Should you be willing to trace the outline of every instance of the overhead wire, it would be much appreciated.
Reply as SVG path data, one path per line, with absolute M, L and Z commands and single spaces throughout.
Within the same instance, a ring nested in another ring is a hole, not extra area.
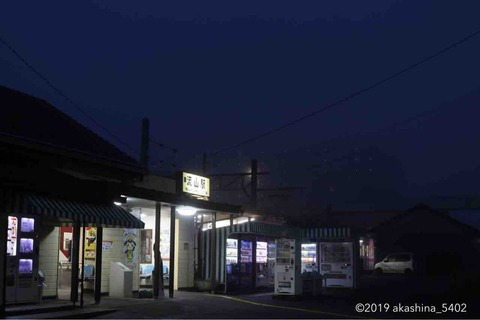
M 367 87 L 350 94 L 345 97 L 322 108 L 305 115 L 297 119 L 284 124 L 278 127 L 240 142 L 230 146 L 221 149 L 215 152 L 215 154 L 223 153 L 260 139 L 273 134 L 286 128 L 294 125 L 302 121 L 315 116 L 330 109 L 338 106 L 377 87 L 429 61 L 477 36 L 480 34 L 480 30 L 479 30 L 453 43 L 431 55 L 399 71 Z

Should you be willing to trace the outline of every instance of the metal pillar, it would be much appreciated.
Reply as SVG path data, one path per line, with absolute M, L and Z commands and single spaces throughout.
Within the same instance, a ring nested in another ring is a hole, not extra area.
M 170 253 L 169 280 L 169 298 L 173 298 L 174 294 L 174 288 L 175 278 L 174 274 L 175 266 L 175 234 L 176 232 L 175 227 L 176 207 L 172 205 L 171 207 L 170 220 L 171 218 L 170 225 Z
M 71 260 L 72 262 L 71 285 L 71 300 L 75 306 L 76 301 L 78 303 L 78 281 L 79 261 L 80 239 L 80 232 L 81 228 L 79 222 L 75 222 L 73 230 L 73 246 L 71 254 L 72 258 Z
M 0 315 L 3 315 L 5 313 L 6 295 L 6 277 L 7 255 L 7 245 L 0 245 L 0 308 Z M 0 190 L 0 244 L 4 244 L 7 243 L 8 221 L 8 213 L 6 209 L 8 200 L 4 190 Z
M 94 290 L 95 302 L 96 304 L 100 303 L 101 297 L 101 289 L 102 261 L 102 253 L 103 231 L 103 227 L 97 227 L 96 249 L 95 262 L 95 275 L 94 282 L 95 286 Z
M 85 234 L 85 225 L 83 225 L 82 230 L 82 240 L 81 238 L 82 244 L 82 261 L 81 266 L 82 266 L 81 270 L 80 287 L 80 307 L 83 307 L 84 301 L 84 281 L 85 275 L 84 277 L 85 263 Z
M 160 248 L 161 212 L 161 203 L 156 201 L 155 210 L 155 234 L 154 255 L 155 263 L 154 261 L 153 282 L 153 294 L 154 300 L 164 296 L 163 275 L 163 264 L 161 256 Z
M 210 278 L 211 282 L 211 292 L 214 293 L 216 286 L 216 240 L 217 242 L 216 235 L 216 212 L 212 212 L 212 226 L 211 233 L 212 231 L 211 240 L 210 260 L 211 270 Z

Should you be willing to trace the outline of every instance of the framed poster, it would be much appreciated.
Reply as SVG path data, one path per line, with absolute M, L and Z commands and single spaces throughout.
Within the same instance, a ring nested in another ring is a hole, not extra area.
M 134 266 L 136 265 L 137 255 L 137 230 L 135 229 L 124 229 L 123 236 L 123 247 L 124 261 L 126 265 L 130 266 Z
M 140 263 L 151 264 L 152 262 L 152 238 L 153 230 L 151 229 L 143 229 L 145 230 L 140 230 L 140 244 L 141 242 L 140 251 Z
M 97 231 L 95 227 L 86 227 L 85 230 L 85 246 L 84 250 L 85 254 L 85 259 L 95 259 Z

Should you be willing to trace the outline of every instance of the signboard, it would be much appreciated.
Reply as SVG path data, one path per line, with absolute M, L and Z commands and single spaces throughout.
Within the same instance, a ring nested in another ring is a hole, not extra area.
M 210 197 L 210 179 L 206 177 L 200 176 L 185 172 L 181 172 L 181 181 L 180 181 L 182 189 L 181 190 L 182 192 L 203 197 Z

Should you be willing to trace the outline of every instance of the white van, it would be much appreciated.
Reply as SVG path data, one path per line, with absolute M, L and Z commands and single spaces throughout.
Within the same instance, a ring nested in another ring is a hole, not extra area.
M 409 274 L 414 271 L 413 260 L 413 253 L 403 252 L 401 253 L 392 253 L 388 255 L 384 260 L 375 264 L 374 268 L 375 274 L 390 273 L 402 273 Z

